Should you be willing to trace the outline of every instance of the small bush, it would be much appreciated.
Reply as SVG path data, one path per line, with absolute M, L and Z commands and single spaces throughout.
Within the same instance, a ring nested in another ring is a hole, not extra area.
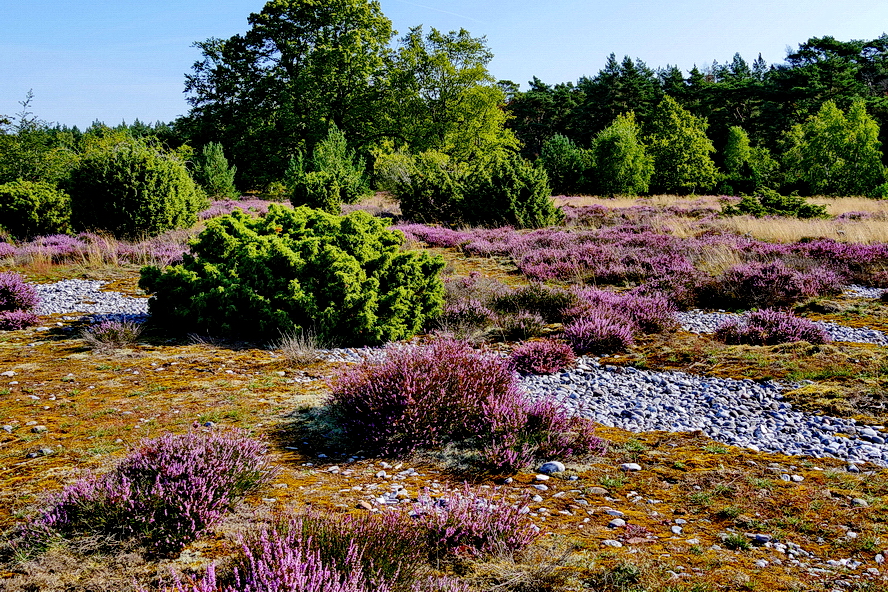
M 586 176 L 591 163 L 589 153 L 575 145 L 572 140 L 560 134 L 556 134 L 544 142 L 538 163 L 546 172 L 554 193 L 559 194 L 574 195 L 585 189 L 588 183 Z
M 546 325 L 545 320 L 542 316 L 536 313 L 527 311 L 520 311 L 515 314 L 507 314 L 499 315 L 497 323 L 504 339 L 511 339 L 524 340 L 542 335 Z
M 239 211 L 208 221 L 206 229 L 191 243 L 191 251 L 180 264 L 161 269 L 154 267 L 143 268 L 139 286 L 153 295 L 149 303 L 152 320 L 173 330 L 263 338 L 313 327 L 323 343 L 371 344 L 408 338 L 420 330 L 427 319 L 437 316 L 443 303 L 442 259 L 421 253 L 400 251 L 404 235 L 387 229 L 384 222 L 360 210 L 341 217 L 303 207 L 293 209 L 272 205 L 265 217 L 255 219 Z
M 390 173 L 391 190 L 400 203 L 402 214 L 408 220 L 425 223 L 439 222 L 448 223 L 457 223 L 461 220 L 463 192 L 462 182 L 465 172 L 445 154 L 433 151 L 427 151 L 412 157 L 406 156 L 400 164 L 404 170 Z
M 66 186 L 71 196 L 72 224 L 77 230 L 102 230 L 118 237 L 133 238 L 158 235 L 168 230 L 192 226 L 197 220 L 197 213 L 207 205 L 205 194 L 193 181 L 184 164 L 177 156 L 138 139 L 128 139 L 116 144 L 87 150 L 73 170 Z
M 518 155 L 509 154 L 499 156 L 475 169 L 464 184 L 462 206 L 462 219 L 469 224 L 485 226 L 513 226 L 519 228 L 539 228 L 553 225 L 563 221 L 564 214 L 552 201 L 547 175 L 543 169 L 535 167 Z
M 496 497 L 465 485 L 462 493 L 454 493 L 445 499 L 434 499 L 427 495 L 422 496 L 414 506 L 414 515 L 419 526 L 428 532 L 428 539 L 430 547 L 442 554 L 461 554 L 475 557 L 519 551 L 538 538 L 540 531 L 524 514 L 523 506 L 511 504 L 504 495 Z
M 194 168 L 194 178 L 201 185 L 208 196 L 215 199 L 236 199 L 239 195 L 234 183 L 236 172 L 236 166 L 230 166 L 226 158 L 221 144 L 214 142 L 209 142 L 202 148 L 200 158 L 198 158 Z
M 634 343 L 632 327 L 605 314 L 582 317 L 564 327 L 564 337 L 577 354 L 608 354 L 623 351 Z
M 367 193 L 367 186 L 364 174 L 364 161 L 356 156 L 354 150 L 349 150 L 344 134 L 334 124 L 326 137 L 315 146 L 310 160 L 307 163 L 301 153 L 291 161 L 285 175 L 285 184 L 291 192 L 291 203 L 295 206 L 306 206 L 323 210 L 332 214 L 339 214 L 343 203 L 354 203 L 363 195 Z
M 726 308 L 739 309 L 781 307 L 791 306 L 805 296 L 805 285 L 801 274 L 786 266 L 782 261 L 777 260 L 769 263 L 751 263 L 738 265 L 730 268 L 714 281 L 701 289 L 700 302 L 715 308 Z
M 451 443 L 471 443 L 481 449 L 480 462 L 498 469 L 512 470 L 530 463 L 538 454 L 581 455 L 601 449 L 601 440 L 594 436 L 594 424 L 588 420 L 570 417 L 560 408 L 532 402 L 519 390 L 515 374 L 503 359 L 473 351 L 464 343 L 441 340 L 428 347 L 390 351 L 383 362 L 362 364 L 341 377 L 330 401 L 334 417 L 345 433 L 346 438 L 363 449 L 388 453 L 403 452 Z
M 546 321 L 552 323 L 563 321 L 563 312 L 578 304 L 577 297 L 571 292 L 557 288 L 552 288 L 540 283 L 534 283 L 528 286 L 497 295 L 493 298 L 492 305 L 497 312 L 504 313 L 518 313 L 525 311 L 538 314 Z
M 167 435 L 144 441 L 108 474 L 80 481 L 51 497 L 46 507 L 23 528 L 26 543 L 38 543 L 46 536 L 98 535 L 122 539 L 137 537 L 160 551 L 177 551 L 213 526 L 235 502 L 269 480 L 275 472 L 265 459 L 267 445 L 249 437 L 245 432 L 237 430 L 229 432 L 193 433 L 182 435 Z
M 39 322 L 39 318 L 33 312 L 19 310 L 13 311 L 0 311 L 0 330 L 20 330 L 35 325 Z
M 0 275 L 0 311 L 30 310 L 36 307 L 39 303 L 39 298 L 35 289 L 30 285 L 25 282 L 21 275 L 11 272 L 2 272 Z
M 483 327 L 492 322 L 494 315 L 492 311 L 483 305 L 480 301 L 473 299 L 468 299 L 447 304 L 444 308 L 442 315 L 438 318 L 438 322 L 443 326 L 460 326 Z
M 0 186 L 0 228 L 20 239 L 29 238 L 39 235 L 47 235 L 67 232 L 70 228 L 71 205 L 69 196 L 52 185 L 43 181 L 35 182 L 18 180 Z
M 138 340 L 143 328 L 140 323 L 130 321 L 108 320 L 82 330 L 81 336 L 90 348 L 101 350 L 119 348 L 134 344 Z
M 548 339 L 544 340 L 527 342 L 514 349 L 510 357 L 512 366 L 519 372 L 530 374 L 550 374 L 560 371 L 575 363 L 575 356 L 573 350 L 568 345 Z
M 767 309 L 746 313 L 740 321 L 732 319 L 725 322 L 718 327 L 715 333 L 716 339 L 731 345 L 743 344 L 752 345 L 776 345 L 782 343 L 805 341 L 814 344 L 822 344 L 831 341 L 828 333 L 821 327 L 806 319 L 800 318 L 790 313 L 771 309 Z
M 622 322 L 633 331 L 637 330 L 647 334 L 659 333 L 675 329 L 677 325 L 675 305 L 666 297 L 659 295 L 648 295 L 631 292 L 625 293 L 618 293 L 591 288 L 574 289 L 579 304 L 564 311 L 564 316 L 569 319 L 575 319 L 591 316 L 605 315 Z
M 781 216 L 801 218 L 827 218 L 826 205 L 818 205 L 809 203 L 803 198 L 795 195 L 783 196 L 770 188 L 763 188 L 754 195 L 743 196 L 740 202 L 736 206 L 728 205 L 722 209 L 722 214 L 727 216 L 744 215 L 751 215 L 756 217 L 771 216 Z

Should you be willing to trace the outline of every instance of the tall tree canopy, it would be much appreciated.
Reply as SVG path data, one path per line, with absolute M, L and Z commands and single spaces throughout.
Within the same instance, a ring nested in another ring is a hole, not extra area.
M 376 79 L 382 75 L 394 33 L 391 23 L 382 13 L 379 2 L 363 0 L 271 0 L 260 12 L 249 15 L 249 32 L 225 40 L 213 38 L 196 44 L 204 55 L 186 78 L 186 89 L 192 109 L 186 121 L 188 132 L 196 144 L 219 140 L 226 146 L 238 167 L 240 185 L 254 187 L 281 178 L 293 153 L 306 145 L 313 145 L 327 134 L 330 123 L 335 125 L 358 144 L 373 134 L 378 107 Z

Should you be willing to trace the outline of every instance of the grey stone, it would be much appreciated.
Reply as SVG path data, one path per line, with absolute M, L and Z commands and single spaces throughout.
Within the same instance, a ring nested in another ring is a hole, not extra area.
M 558 461 L 550 461 L 545 463 L 538 468 L 538 472 L 549 475 L 554 473 L 563 472 L 566 470 L 564 464 Z

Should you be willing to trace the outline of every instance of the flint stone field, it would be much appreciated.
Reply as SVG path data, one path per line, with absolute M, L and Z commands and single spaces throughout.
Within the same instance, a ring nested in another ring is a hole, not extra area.
M 536 230 L 457 230 L 414 224 L 395 225 L 407 238 L 406 246 L 443 257 L 446 299 L 443 313 L 418 336 L 394 348 L 317 349 L 289 340 L 243 342 L 206 333 L 184 336 L 151 325 L 145 293 L 138 288 L 138 263 L 180 260 L 187 232 L 135 244 L 90 236 L 47 238 L 11 246 L 3 265 L 23 275 L 39 295 L 36 326 L 2 333 L 0 368 L 2 407 L 2 521 L 7 534 L 3 580 L 6 590 L 147 589 L 162 583 L 175 589 L 211 589 L 201 574 L 225 571 L 244 548 L 282 566 L 289 560 L 238 538 L 294 515 L 303 531 L 320 538 L 324 521 L 347 520 L 343 529 L 387 529 L 388 552 L 409 553 L 389 539 L 413 540 L 409 521 L 367 526 L 362 519 L 422 513 L 429 499 L 470 500 L 469 508 L 497 502 L 519 513 L 495 517 L 526 537 L 507 539 L 473 522 L 472 536 L 445 552 L 445 545 L 411 577 L 449 589 L 486 589 L 507 583 L 515 589 L 755 589 L 879 589 L 882 585 L 886 515 L 885 353 L 888 307 L 881 299 L 888 255 L 881 241 L 844 242 L 829 238 L 886 232 L 886 202 L 845 198 L 819 200 L 834 217 L 800 224 L 789 237 L 779 220 L 718 217 L 725 198 L 661 197 L 639 199 L 558 198 L 567 218 L 562 226 Z M 457 349 L 470 342 L 491 367 L 518 368 L 515 400 L 555 402 L 573 416 L 595 420 L 595 440 L 573 448 L 536 442 L 548 455 L 508 456 L 480 436 L 461 441 L 396 434 L 350 438 L 347 430 L 371 429 L 358 418 L 333 413 L 334 399 L 362 390 L 361 365 L 411 362 L 412 352 L 437 347 L 451 374 L 466 374 L 475 354 Z M 200 514 L 205 524 L 169 527 L 160 534 L 128 523 L 133 534 L 76 523 L 75 511 L 56 496 L 91 473 L 120 488 L 119 474 L 145 462 L 140 442 L 168 438 L 165 434 L 190 434 L 198 447 L 208 438 L 255 448 L 249 487 Z M 745 289 L 749 298 L 773 298 L 820 330 L 821 343 L 729 344 L 715 337 L 724 320 L 743 319 L 743 308 L 729 305 Z M 603 345 L 576 328 L 576 318 L 609 319 L 627 330 Z M 114 344 L 95 339 L 103 322 L 145 327 L 133 340 Z M 643 286 L 689 294 L 682 311 Z M 527 344 L 572 343 L 579 352 L 561 357 Z M 396 205 L 379 196 L 356 208 L 397 215 Z M 259 216 L 268 203 L 227 201 Z M 36 551 L 22 540 L 43 537 Z

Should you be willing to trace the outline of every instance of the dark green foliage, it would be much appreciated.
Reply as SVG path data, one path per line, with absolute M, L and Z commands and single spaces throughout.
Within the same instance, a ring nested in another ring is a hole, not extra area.
M 442 309 L 444 288 L 439 275 L 444 261 L 420 253 L 400 251 L 403 235 L 386 229 L 383 222 L 360 210 L 342 217 L 304 207 L 292 209 L 272 205 L 266 217 L 254 219 L 239 212 L 209 221 L 205 230 L 195 239 L 182 264 L 166 268 L 144 267 L 139 285 L 154 295 L 149 304 L 153 321 L 178 331 L 197 331 L 241 337 L 273 337 L 283 332 L 315 331 L 322 342 L 349 344 L 373 344 L 410 337 Z
M 585 188 L 590 165 L 590 161 L 588 153 L 574 144 L 569 138 L 560 134 L 556 134 L 544 142 L 538 163 L 547 173 L 554 194 L 576 195 Z
M 578 299 L 574 293 L 558 288 L 553 288 L 540 283 L 533 283 L 528 285 L 494 297 L 492 305 L 495 310 L 500 313 L 519 313 L 523 311 L 539 314 L 547 322 L 551 323 L 562 322 L 564 318 L 564 312 L 578 304 Z
M 730 216 L 747 214 L 757 217 L 774 215 L 801 218 L 827 218 L 826 205 L 818 205 L 809 203 L 803 198 L 795 195 L 783 196 L 776 191 L 768 188 L 763 188 L 754 195 L 743 196 L 739 204 L 735 206 L 725 206 L 722 210 L 722 214 Z
M 333 125 L 326 138 L 316 145 L 310 161 L 306 163 L 301 153 L 291 161 L 285 176 L 285 184 L 291 192 L 291 201 L 294 206 L 303 205 L 336 214 L 340 213 L 341 203 L 354 203 L 368 191 L 364 173 L 365 164 L 363 159 L 356 157 L 354 150 L 349 150 L 344 134 Z
M 17 180 L 0 186 L 0 228 L 20 239 L 43 235 L 63 233 L 69 229 L 70 221 L 70 197 L 52 185 L 41 181 L 36 182 Z
M 195 180 L 199 183 L 210 197 L 214 198 L 233 199 L 238 197 L 239 193 L 236 188 L 234 182 L 236 167 L 230 166 L 226 158 L 221 143 L 211 142 L 203 146 L 200 157 L 195 164 L 194 171 Z
M 444 222 L 456 223 L 461 219 L 462 185 L 463 172 L 455 166 L 447 155 L 439 152 L 427 151 L 413 157 L 403 155 L 398 159 L 386 158 L 391 161 L 391 166 L 387 166 L 389 181 L 394 196 L 399 199 L 402 213 L 406 219 L 416 222 Z
M 476 168 L 466 181 L 463 192 L 462 219 L 469 224 L 487 226 L 513 226 L 517 228 L 538 228 L 553 225 L 563 220 L 563 212 L 557 208 L 551 198 L 551 192 L 545 171 L 532 165 L 517 154 L 507 153 L 496 157 L 489 163 Z
M 103 230 L 120 237 L 134 238 L 158 235 L 168 230 L 190 226 L 197 221 L 196 213 L 206 205 L 206 197 L 190 176 L 183 162 L 174 155 L 143 140 L 129 138 L 119 142 L 103 144 L 86 152 L 72 172 L 66 186 L 71 196 L 72 224 L 77 230 Z
M 646 148 L 640 138 L 640 128 L 636 122 L 632 111 L 619 115 L 613 123 L 596 136 L 592 149 L 598 192 L 603 195 L 634 195 L 647 192 L 653 169 L 652 159 L 647 153 Z

